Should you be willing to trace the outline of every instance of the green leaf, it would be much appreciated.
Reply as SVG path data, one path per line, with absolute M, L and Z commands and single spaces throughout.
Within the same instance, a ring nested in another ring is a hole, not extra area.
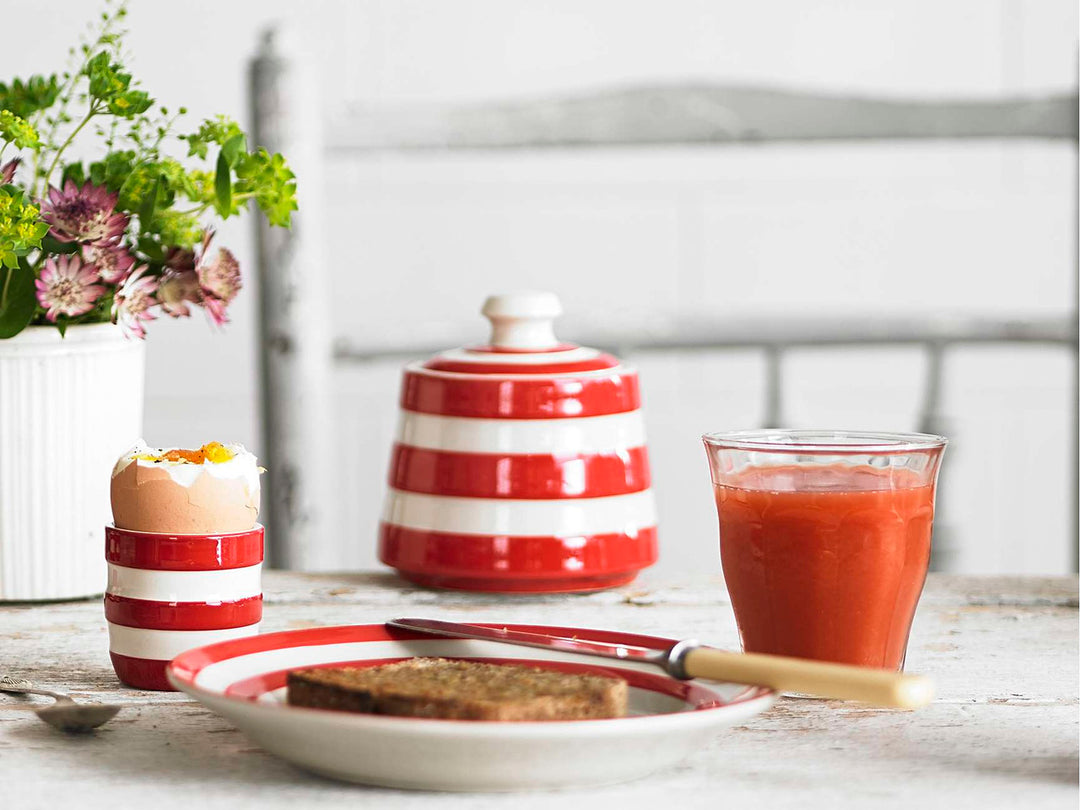
M 85 72 L 89 75 L 99 74 L 103 71 L 108 69 L 110 65 L 110 59 L 109 54 L 105 51 L 101 51 L 88 61 Z
M 81 245 L 76 242 L 62 242 L 50 236 L 45 236 L 42 240 L 41 247 L 42 251 L 47 254 L 73 254 L 81 250 Z
M 158 197 L 162 184 L 162 176 L 159 172 L 149 192 L 145 197 L 138 211 L 140 227 L 148 226 L 152 222 L 157 204 Z
M 231 136 L 222 146 L 222 153 L 225 157 L 230 167 L 235 167 L 240 153 L 245 151 L 246 139 L 245 134 L 242 133 Z
M 85 170 L 81 162 L 77 162 L 68 164 L 64 167 L 59 186 L 63 188 L 69 180 L 73 181 L 77 186 L 81 187 L 86 181 Z
M 115 115 L 122 118 L 131 118 L 144 112 L 153 104 L 153 100 L 145 91 L 137 90 L 131 90 L 116 95 L 108 101 L 108 109 Z
M 90 182 L 95 185 L 103 185 L 105 181 L 106 170 L 104 164 L 100 162 L 96 162 L 90 165 Z
M 165 254 L 161 246 L 150 235 L 141 235 L 138 244 L 138 250 L 142 253 L 152 262 L 160 264 L 164 262 Z
M 110 192 L 120 193 L 136 168 L 136 152 L 129 150 L 109 152 L 103 160 L 94 162 L 90 166 L 90 180 L 95 185 L 104 185 Z M 121 206 L 127 205 L 129 201 L 123 199 Z M 141 201 L 143 196 L 139 195 L 137 200 Z
M 6 294 L 0 302 L 0 339 L 10 338 L 22 331 L 30 322 L 37 306 L 34 284 L 34 274 L 29 270 L 17 266 L 0 268 L 0 291 L 4 290 L 6 283 Z
M 91 97 L 107 102 L 126 92 L 132 78 L 130 74 L 121 73 L 122 65 L 111 63 L 109 52 L 101 51 L 88 61 L 84 73 L 89 79 L 89 93 Z
M 10 85 L 0 82 L 0 109 L 4 109 L 23 119 L 29 118 L 34 113 L 52 106 L 59 94 L 60 88 L 58 78 L 54 73 L 48 77 L 34 76 L 25 81 L 14 79 Z
M 218 210 L 222 217 L 227 217 L 231 213 L 232 205 L 232 195 L 231 168 L 223 150 L 219 154 L 217 162 L 215 178 L 215 191 Z

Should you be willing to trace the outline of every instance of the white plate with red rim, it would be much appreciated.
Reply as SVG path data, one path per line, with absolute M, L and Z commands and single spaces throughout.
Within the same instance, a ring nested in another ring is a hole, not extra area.
M 334 778 L 374 785 L 427 790 L 490 791 L 561 788 L 614 783 L 638 778 L 670 766 L 707 745 L 718 729 L 743 722 L 772 705 L 776 696 L 766 688 L 698 681 L 678 681 L 650 665 L 470 640 L 442 639 L 384 627 L 380 624 L 304 629 L 231 640 L 184 652 L 171 661 L 166 674 L 173 685 L 232 722 L 263 748 L 305 769 Z M 285 701 L 285 677 L 291 669 L 345 664 L 363 667 L 413 657 L 453 657 L 501 663 L 523 663 L 568 671 L 618 675 L 630 682 L 628 717 L 575 721 L 517 722 L 479 722 L 372 715 L 288 706 Z M 658 649 L 670 648 L 674 640 L 611 631 L 525 625 L 490 625 L 518 630 Z

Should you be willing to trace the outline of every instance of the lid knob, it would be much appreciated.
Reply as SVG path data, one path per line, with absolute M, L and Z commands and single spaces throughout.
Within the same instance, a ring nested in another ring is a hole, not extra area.
M 490 345 L 497 348 L 521 350 L 538 350 L 551 349 L 560 345 L 554 334 L 553 323 L 563 310 L 555 293 L 538 291 L 521 291 L 494 295 L 487 298 L 480 312 L 492 323 Z

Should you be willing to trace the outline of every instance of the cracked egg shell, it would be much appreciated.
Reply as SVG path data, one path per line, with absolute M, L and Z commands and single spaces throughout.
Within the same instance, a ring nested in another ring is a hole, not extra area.
M 230 458 L 217 462 L 204 458 L 201 464 L 186 460 L 169 460 L 162 458 L 168 451 L 148 448 L 140 442 L 117 462 L 112 475 L 110 491 L 114 523 L 118 528 L 155 533 L 216 534 L 250 530 L 256 524 L 260 503 L 259 469 L 255 456 L 239 445 L 226 445 Z

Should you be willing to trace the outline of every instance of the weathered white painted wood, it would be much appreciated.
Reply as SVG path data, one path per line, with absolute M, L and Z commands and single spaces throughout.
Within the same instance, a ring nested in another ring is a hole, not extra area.
M 832 346 L 998 344 L 1006 343 L 1060 345 L 1075 349 L 1078 327 L 1075 316 L 1031 318 L 1022 321 L 999 318 L 963 318 L 941 314 L 926 317 L 846 316 L 842 318 L 790 317 L 771 320 L 760 313 L 741 317 L 726 316 L 722 319 L 653 310 L 645 318 L 643 313 L 614 313 L 601 324 L 597 319 L 570 315 L 560 320 L 560 333 L 585 346 L 618 347 L 619 351 L 772 347 L 780 348 Z M 416 357 L 477 340 L 476 323 L 463 318 L 459 329 L 449 332 L 444 323 L 418 323 L 408 336 L 385 334 L 359 323 L 350 332 L 350 337 L 335 340 L 335 359 L 344 362 L 365 362 L 384 357 Z
M 315 540 L 328 525 L 325 478 L 330 407 L 329 391 L 330 345 L 326 322 L 323 239 L 319 229 L 322 218 L 322 142 L 317 85 L 305 60 L 296 58 L 296 44 L 284 30 L 266 33 L 250 72 L 254 144 L 287 154 L 299 178 L 297 189 L 300 210 L 293 214 L 291 229 L 270 227 L 262 217 L 256 217 L 256 242 L 259 268 L 261 399 L 264 445 L 263 454 L 268 470 L 266 503 L 268 560 L 278 566 L 294 568 L 318 566 L 326 545 Z
M 917 616 L 908 657 L 908 669 L 934 675 L 940 696 L 930 708 L 912 713 L 877 710 L 820 701 L 787 700 L 744 726 L 722 734 L 684 765 L 641 782 L 603 789 L 508 797 L 397 792 L 341 785 L 308 775 L 265 754 L 224 721 L 182 696 L 121 689 L 109 668 L 106 633 L 99 602 L 0 607 L 0 668 L 82 696 L 130 704 L 114 722 L 91 738 L 65 738 L 32 717 L 28 701 L 0 697 L 0 773 L 5 807 L 31 810 L 61 806 L 112 808 L 130 801 L 159 808 L 234 808 L 259 803 L 266 807 L 337 807 L 436 808 L 562 807 L 778 807 L 819 808 L 1003 807 L 1075 808 L 1078 796 L 1078 579 L 964 578 L 931 575 Z M 617 591 L 577 596 L 515 598 L 420 590 L 387 573 L 310 575 L 267 573 L 265 630 L 374 621 L 407 614 L 468 619 L 575 624 L 699 638 L 732 647 L 738 640 L 727 597 L 715 577 L 676 582 L 644 578 Z
M 328 126 L 328 148 L 344 151 L 365 150 L 531 148 L 632 145 L 879 139 L 1013 137 L 1077 138 L 1077 96 L 1072 93 L 1033 98 L 931 101 L 853 97 L 766 87 L 699 84 L 606 89 L 572 96 L 481 104 L 371 108 L 354 107 Z

